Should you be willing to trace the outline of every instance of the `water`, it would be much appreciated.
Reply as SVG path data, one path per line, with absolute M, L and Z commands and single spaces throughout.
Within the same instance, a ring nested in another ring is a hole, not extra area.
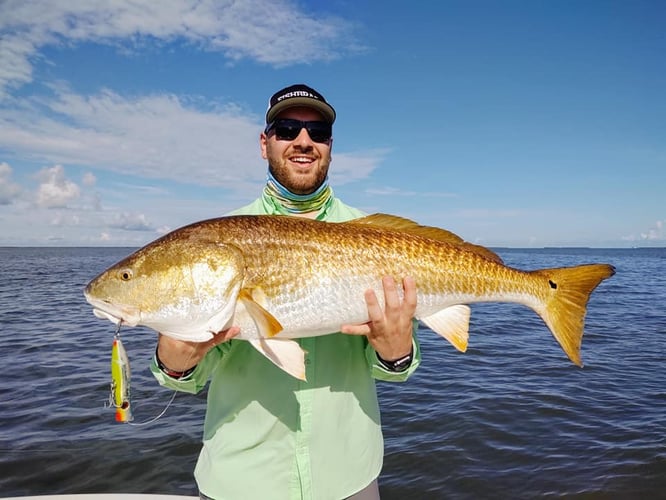
M 538 317 L 526 307 L 503 304 L 473 305 L 469 352 L 461 354 L 429 330 L 420 331 L 424 363 L 408 383 L 378 385 L 386 440 L 386 461 L 380 480 L 382 499 L 427 498 L 666 498 L 666 249 L 566 249 L 521 250 L 499 250 L 507 264 L 526 269 L 605 261 L 616 266 L 618 274 L 598 287 L 589 304 L 583 348 L 583 370 L 569 362 Z M 206 396 L 178 394 L 164 417 L 149 426 L 135 427 L 116 423 L 104 403 L 108 399 L 113 325 L 93 316 L 80 291 L 96 273 L 128 254 L 131 249 L 87 248 L 0 248 L 0 361 L 0 494 L 4 496 L 38 494 L 116 492 L 196 494 L 192 473 L 199 450 Z M 133 367 L 133 405 L 136 421 L 148 420 L 161 412 L 172 393 L 158 386 L 147 368 L 156 342 L 154 332 L 140 327 L 122 337 Z M 247 471 L 249 480 L 261 471 Z

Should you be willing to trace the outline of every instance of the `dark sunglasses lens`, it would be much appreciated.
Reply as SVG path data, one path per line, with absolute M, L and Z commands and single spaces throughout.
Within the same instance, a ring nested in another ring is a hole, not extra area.
M 306 129 L 311 139 L 315 142 L 323 143 L 329 141 L 331 137 L 332 133 L 331 126 L 324 122 L 308 122 Z
M 301 129 L 300 125 L 277 124 L 274 128 L 276 134 L 277 140 L 294 140 L 299 134 Z
M 332 135 L 332 129 L 331 125 L 325 122 L 315 121 L 303 122 L 296 120 L 284 119 L 286 120 L 277 120 L 267 131 L 275 130 L 277 140 L 294 140 L 299 134 L 302 128 L 306 128 L 311 139 L 315 142 L 325 143 L 329 141 Z

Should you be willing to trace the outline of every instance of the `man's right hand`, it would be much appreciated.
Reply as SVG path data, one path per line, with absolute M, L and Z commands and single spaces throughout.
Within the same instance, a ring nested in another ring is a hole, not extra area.
M 205 342 L 194 342 L 178 340 L 162 334 L 158 333 L 157 355 L 162 364 L 174 372 L 184 372 L 197 365 L 210 349 L 237 336 L 240 332 L 240 328 L 235 326 L 215 334 L 212 339 Z

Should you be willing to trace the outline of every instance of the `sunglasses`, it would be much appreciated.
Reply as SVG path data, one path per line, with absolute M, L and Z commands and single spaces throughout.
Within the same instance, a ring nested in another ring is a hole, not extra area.
M 286 140 L 290 141 L 296 139 L 302 129 L 305 128 L 312 141 L 319 143 L 326 143 L 332 138 L 332 125 L 324 121 L 303 121 L 292 119 L 277 119 L 266 126 L 265 133 L 268 134 L 274 130 L 277 140 Z

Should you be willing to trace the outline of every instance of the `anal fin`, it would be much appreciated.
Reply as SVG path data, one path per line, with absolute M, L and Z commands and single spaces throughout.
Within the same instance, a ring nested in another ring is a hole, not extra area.
M 432 330 L 449 341 L 455 348 L 462 352 L 466 351 L 468 345 L 469 331 L 469 321 L 471 313 L 470 307 L 466 305 L 454 305 L 446 308 L 430 316 L 418 319 Z

